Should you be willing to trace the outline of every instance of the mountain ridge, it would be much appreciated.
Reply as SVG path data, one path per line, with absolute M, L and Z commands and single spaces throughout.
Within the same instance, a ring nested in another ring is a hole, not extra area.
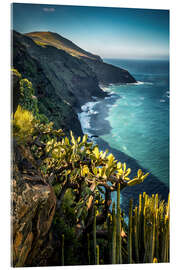
M 93 54 L 84 50 L 71 41 L 64 37 L 59 34 L 53 32 L 47 31 L 38 31 L 34 32 L 27 33 L 24 35 L 32 39 L 37 45 L 44 47 L 51 46 L 64 51 L 70 55 L 74 57 L 76 57 L 84 61 L 91 69 L 96 75 L 99 82 L 103 84 L 116 83 L 125 83 L 136 82 L 136 81 L 131 75 L 128 71 L 122 68 L 114 66 L 110 64 L 104 62 L 100 56 L 96 55 Z
M 50 45 L 56 47 L 57 49 L 61 49 L 64 50 L 73 56 L 78 57 L 85 57 L 96 60 L 102 61 L 101 57 L 97 55 L 91 53 L 81 48 L 74 43 L 70 40 L 54 32 L 48 31 L 37 31 L 33 32 L 26 33 L 23 35 L 30 37 L 39 45 L 46 46 L 46 45 Z
M 70 41 L 66 39 L 66 50 L 62 50 L 62 45 L 58 48 L 52 44 L 52 38 L 48 44 L 40 44 L 27 34 L 25 35 L 13 30 L 12 35 L 13 54 L 12 61 L 13 68 L 17 69 L 22 74 L 22 78 L 26 78 L 31 81 L 38 101 L 38 105 L 40 113 L 46 115 L 47 118 L 55 124 L 55 128 L 62 128 L 67 134 L 71 129 L 76 136 L 82 135 L 82 131 L 77 112 L 81 110 L 81 106 L 90 101 L 94 101 L 94 97 L 99 98 L 103 98 L 108 95 L 99 86 L 103 84 L 120 83 L 132 83 L 136 82 L 129 72 L 120 68 L 104 63 L 101 58 L 97 56 L 93 59 L 89 57 L 80 56 L 79 51 L 76 54 L 76 56 L 72 56 L 68 50 L 67 45 L 76 46 Z M 58 39 L 65 40 L 54 33 L 53 36 L 53 43 Z M 80 52 L 84 51 L 78 46 L 72 48 L 78 48 Z M 46 36 L 47 39 L 47 32 L 43 32 Z

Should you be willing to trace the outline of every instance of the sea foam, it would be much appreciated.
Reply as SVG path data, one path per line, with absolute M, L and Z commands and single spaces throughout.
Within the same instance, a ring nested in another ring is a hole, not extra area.
M 81 106 L 81 111 L 82 112 L 78 113 L 79 122 L 80 121 L 83 132 L 83 133 L 88 135 L 90 136 L 93 134 L 89 131 L 91 130 L 90 118 L 91 120 L 91 115 L 97 114 L 98 112 L 94 110 L 94 106 L 98 103 L 100 102 L 98 101 L 90 101 L 92 102 L 87 102 L 87 103 Z

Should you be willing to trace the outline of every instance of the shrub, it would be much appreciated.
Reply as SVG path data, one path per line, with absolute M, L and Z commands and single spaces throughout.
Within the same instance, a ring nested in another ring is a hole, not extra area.
M 21 79 L 20 84 L 20 100 L 19 102 L 23 109 L 30 111 L 34 114 L 33 115 L 37 117 L 39 112 L 37 104 L 37 99 L 34 95 L 34 88 L 33 90 L 32 83 L 27 79 Z
M 13 134 L 19 142 L 24 143 L 30 139 L 32 132 L 33 134 L 34 126 L 34 122 L 33 124 L 34 119 L 33 115 L 30 111 L 24 110 L 19 104 L 18 107 L 14 115 L 14 118 L 12 122 L 13 124 Z

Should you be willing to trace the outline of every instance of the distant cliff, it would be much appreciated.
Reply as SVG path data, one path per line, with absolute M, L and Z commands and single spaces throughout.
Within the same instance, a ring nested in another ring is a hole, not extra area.
M 107 95 L 100 89 L 99 84 L 102 83 L 120 83 L 135 82 L 135 80 L 127 71 L 108 64 L 104 63 L 100 57 L 92 54 L 80 48 L 70 41 L 55 33 L 47 32 L 36 32 L 23 35 L 13 30 L 13 67 L 19 71 L 23 76 L 31 81 L 35 90 L 35 94 L 38 99 L 38 103 L 39 111 L 47 116 L 49 120 L 54 122 L 56 128 L 62 128 L 67 132 L 71 129 L 75 135 L 82 135 L 82 131 L 80 123 L 77 116 L 77 112 L 84 103 L 93 100 L 93 97 L 103 98 Z

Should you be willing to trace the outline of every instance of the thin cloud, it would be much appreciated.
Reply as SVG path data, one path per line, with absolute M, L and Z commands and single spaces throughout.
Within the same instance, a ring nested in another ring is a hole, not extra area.
M 54 12 L 55 10 L 55 8 L 43 8 L 43 11 L 48 12 Z

